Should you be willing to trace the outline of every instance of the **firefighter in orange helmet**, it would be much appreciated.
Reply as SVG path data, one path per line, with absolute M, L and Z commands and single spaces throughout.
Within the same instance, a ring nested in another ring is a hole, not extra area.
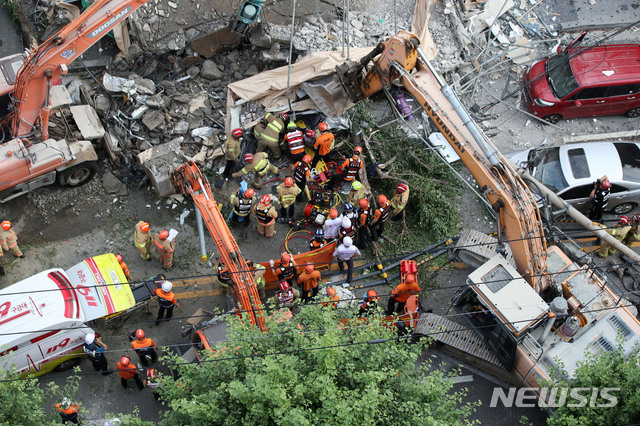
M 135 333 L 135 337 L 136 339 L 131 342 L 131 347 L 136 353 L 139 356 L 141 364 L 148 367 L 149 362 L 154 363 L 157 361 L 158 356 L 157 352 L 155 348 L 157 347 L 155 343 L 151 338 L 147 338 L 143 329 L 138 329 Z
M 319 271 L 317 271 L 312 263 L 307 263 L 305 266 L 305 271 L 301 274 L 299 276 L 297 280 L 299 285 L 302 287 L 302 299 L 305 304 L 310 302 L 311 298 L 315 298 L 318 293 L 318 284 L 321 279 L 321 275 Z
M 17 237 L 13 228 L 12 223 L 8 220 L 3 220 L 0 225 L 0 244 L 4 252 L 10 251 L 15 256 L 21 258 L 25 257 L 21 251 L 17 243 Z
M 300 188 L 294 184 L 294 181 L 292 177 L 286 177 L 283 183 L 279 184 L 277 188 L 278 197 L 281 207 L 280 211 L 281 217 L 277 220 L 282 223 L 288 223 L 292 226 L 295 212 L 295 202 L 297 197 L 301 192 Z
M 117 260 L 123 272 L 128 280 L 131 280 L 131 277 L 129 269 L 127 265 L 124 261 L 122 255 L 118 254 L 116 256 L 116 260 Z
M 116 370 L 120 376 L 121 380 L 122 387 L 126 390 L 128 387 L 128 380 L 133 379 L 140 391 L 144 388 L 142 381 L 140 379 L 136 366 L 132 364 L 128 355 L 124 355 L 121 359 L 116 365 Z
M 381 237 L 384 231 L 384 225 L 388 220 L 391 208 L 389 201 L 385 195 L 379 195 L 377 200 L 378 202 L 378 208 L 375 210 L 369 227 L 371 231 L 373 241 L 377 241 L 377 239 Z
M 342 180 L 346 182 L 352 182 L 356 180 L 359 171 L 363 166 L 363 162 L 360 158 L 363 151 L 359 145 L 354 148 L 353 154 L 351 158 L 345 159 L 340 168 L 342 171 Z
M 329 307 L 335 309 L 337 308 L 340 301 L 340 298 L 335 289 L 335 288 L 331 287 L 327 287 L 326 292 L 326 297 L 329 299 L 321 302 L 322 307 Z
M 150 224 L 144 221 L 140 221 L 135 225 L 134 242 L 136 248 L 140 251 L 140 255 L 143 260 L 150 260 L 151 258 L 150 254 L 152 241 L 153 240 L 152 236 L 150 232 Z
M 253 211 L 257 220 L 257 227 L 260 234 L 270 238 L 276 234 L 275 227 L 275 220 L 278 216 L 276 210 L 271 203 L 271 198 L 269 194 L 264 194 L 261 198 L 259 203 L 254 207 Z
M 175 240 L 171 241 L 168 240 L 169 236 L 169 231 L 165 230 L 161 230 L 154 238 L 154 242 L 159 253 L 160 260 L 164 269 L 168 270 L 172 267 L 175 245 Z
M 296 201 L 300 201 L 302 190 L 307 192 L 307 198 L 310 199 L 310 195 L 308 192 L 307 184 L 311 179 L 310 174 L 311 168 L 309 163 L 310 163 L 312 159 L 310 155 L 305 155 L 302 159 L 296 163 L 293 168 L 293 179 L 295 184 L 301 191 L 301 193 L 296 197 Z
M 289 253 L 285 252 L 281 254 L 280 265 L 275 271 L 275 275 L 281 280 L 287 281 L 292 288 L 297 281 L 298 273 L 298 264 Z
M 65 397 L 61 402 L 56 404 L 55 407 L 58 411 L 62 419 L 62 424 L 67 424 L 67 422 L 75 424 L 79 424 L 78 413 L 79 406 L 77 404 L 73 404 L 70 399 Z
M 360 317 L 367 316 L 371 313 L 371 311 L 375 310 L 378 305 L 380 298 L 375 290 L 368 290 L 363 297 L 363 301 L 360 307 L 359 314 Z
M 316 154 L 313 159 L 312 168 L 315 168 L 318 162 L 322 160 L 326 163 L 330 161 L 333 156 L 333 151 L 335 143 L 335 138 L 333 133 L 329 131 L 327 123 L 321 122 L 318 126 L 319 135 L 316 136 L 314 147 Z
M 417 282 L 414 274 L 407 274 L 403 281 L 393 290 L 388 303 L 387 312 L 386 310 L 387 315 L 392 315 L 395 313 L 404 313 L 404 308 L 407 301 L 410 296 L 417 293 L 420 293 L 421 290 Z

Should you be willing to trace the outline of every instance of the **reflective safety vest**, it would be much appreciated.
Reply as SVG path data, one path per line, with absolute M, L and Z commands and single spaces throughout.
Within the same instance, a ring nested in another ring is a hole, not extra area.
M 357 159 L 351 158 L 346 168 L 344 176 L 344 180 L 346 181 L 350 181 L 355 179 L 359 170 L 361 167 L 361 163 L 359 159 Z
M 270 204 L 267 208 L 262 209 L 258 207 L 257 209 L 256 207 L 256 216 L 257 218 L 260 223 L 265 225 L 270 223 L 273 219 L 268 214 L 272 207 Z
M 148 338 L 145 338 L 141 340 L 134 340 L 131 344 L 132 349 L 137 353 L 143 355 L 149 354 L 155 351 L 153 348 L 156 346 L 152 339 Z
M 359 214 L 358 221 L 358 226 L 359 228 L 368 227 L 372 219 L 370 214 L 370 210 L 366 209 L 368 210 L 361 210 Z
M 289 151 L 293 154 L 297 154 L 304 151 L 304 145 L 303 134 L 300 130 L 296 130 L 287 133 L 285 138 L 288 143 Z
M 158 297 L 158 301 L 160 306 L 165 308 L 169 308 L 173 307 L 175 300 L 175 296 L 173 292 L 169 291 L 170 292 L 165 292 L 161 289 L 160 288 L 156 288 L 155 293 Z
M 295 182 L 300 183 L 305 182 L 307 174 L 310 170 L 310 165 L 302 161 L 299 161 L 294 171 L 293 178 Z
M 384 206 L 380 207 L 376 210 L 377 222 L 375 223 L 385 223 L 388 219 L 389 214 L 390 210 L 390 205 L 388 201 L 387 201 Z
M 350 228 L 341 228 L 340 233 L 341 237 L 343 238 L 347 236 L 353 238 L 355 234 L 355 226 L 352 225 Z
M 281 279 L 286 280 L 288 280 L 294 277 L 296 270 L 295 271 L 296 264 L 290 261 L 289 264 L 285 265 L 280 264 L 279 268 L 281 276 Z
M 267 140 L 274 142 L 279 142 L 279 136 L 283 129 L 284 124 L 281 120 L 270 113 L 265 114 L 265 118 L 268 122 L 266 126 L 264 131 L 261 133 L 260 137 Z
M 233 208 L 233 212 L 239 216 L 244 217 L 248 216 L 251 210 L 253 200 L 247 198 L 243 196 L 242 197 L 238 197 L 234 194 L 232 194 L 231 199 Z M 235 206 L 234 199 L 238 199 L 239 206 Z
M 278 292 L 276 296 L 279 304 L 281 304 L 287 307 L 291 306 L 294 300 L 294 294 L 292 289 L 289 290 L 285 292 Z
M 316 239 L 319 237 L 313 237 L 315 238 L 310 241 L 310 249 L 313 250 L 318 249 L 324 247 L 327 243 L 325 239 L 324 238 L 320 239 Z

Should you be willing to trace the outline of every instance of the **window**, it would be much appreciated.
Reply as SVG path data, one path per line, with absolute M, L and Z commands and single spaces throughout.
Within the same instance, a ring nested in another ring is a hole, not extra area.
M 640 84 L 637 83 L 635 84 L 615 85 L 610 87 L 609 88 L 607 95 L 612 97 L 617 96 L 621 96 L 634 94 L 640 91 Z
M 551 190 L 556 193 L 567 187 L 568 183 L 565 178 L 561 166 L 559 158 L 559 147 L 555 147 L 543 150 L 536 154 L 536 158 L 534 161 L 535 166 L 534 177 L 541 182 Z
M 569 162 L 572 174 L 574 178 L 578 179 L 583 178 L 587 178 L 591 175 L 586 158 L 585 151 L 581 148 L 567 150 L 568 154 Z
M 549 59 L 546 64 L 546 72 L 549 85 L 556 98 L 561 99 L 567 96 L 580 86 L 575 78 L 571 69 L 567 51 L 565 51 Z
M 623 180 L 636 182 L 640 182 L 640 148 L 634 143 L 613 143 L 619 155 L 623 171 Z
M 583 185 L 568 189 L 565 193 L 558 194 L 562 199 L 567 201 L 570 200 L 585 198 L 589 197 L 591 192 L 594 187 L 592 183 L 587 185 Z
M 607 96 L 607 87 L 589 87 L 581 90 L 577 93 L 573 95 L 570 99 L 574 100 L 595 99 L 604 98 Z
M 610 191 L 612 194 L 617 193 L 628 191 L 629 191 L 629 188 L 622 186 L 621 185 L 612 183 L 610 190 Z

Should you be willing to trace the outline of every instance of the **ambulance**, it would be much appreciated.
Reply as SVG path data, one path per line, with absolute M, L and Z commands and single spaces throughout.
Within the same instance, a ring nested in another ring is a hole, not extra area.
M 0 290 L 0 371 L 18 372 L 21 377 L 35 377 L 54 370 L 60 371 L 73 367 L 84 354 L 82 350 L 85 334 L 93 331 L 84 323 L 131 308 L 135 303 L 134 296 L 123 272 L 114 254 L 105 254 L 89 258 L 65 271 L 61 269 L 46 270 L 8 287 Z

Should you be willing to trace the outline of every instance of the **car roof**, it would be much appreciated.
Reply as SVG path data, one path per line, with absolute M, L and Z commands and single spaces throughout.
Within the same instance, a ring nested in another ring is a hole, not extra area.
M 634 144 L 640 146 L 637 142 L 591 142 L 585 143 L 568 144 L 560 146 L 559 156 L 563 172 L 570 187 L 592 182 L 606 175 L 610 181 L 614 182 L 623 180 L 623 169 L 618 152 L 613 144 Z M 588 177 L 576 179 L 573 175 L 571 167 L 569 163 L 569 151 L 583 148 L 590 173 Z
M 572 70 L 576 79 L 581 86 L 590 85 L 596 85 L 609 82 L 636 82 L 640 80 L 640 44 L 616 44 L 614 45 L 606 45 L 587 48 L 581 48 L 569 49 L 569 54 L 578 53 L 570 61 Z M 608 76 L 604 74 L 613 71 L 613 74 Z

